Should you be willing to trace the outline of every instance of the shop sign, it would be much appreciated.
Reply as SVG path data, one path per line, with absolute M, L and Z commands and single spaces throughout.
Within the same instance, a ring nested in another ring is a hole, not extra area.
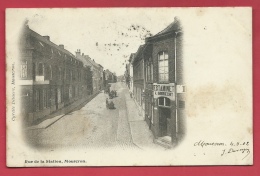
M 165 97 L 166 97 L 172 100 L 175 100 L 175 85 L 174 83 L 164 84 L 160 84 L 154 83 L 153 86 L 154 98 Z
M 177 93 L 185 93 L 187 91 L 185 89 L 187 88 L 183 85 L 177 85 Z

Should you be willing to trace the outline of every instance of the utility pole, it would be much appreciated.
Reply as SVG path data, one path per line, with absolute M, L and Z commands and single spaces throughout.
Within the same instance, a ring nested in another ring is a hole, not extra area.
M 178 106 L 177 91 L 177 47 L 176 49 L 177 43 L 177 37 L 178 33 L 182 32 L 181 31 L 177 31 L 176 33 L 175 31 L 175 39 L 174 37 L 175 49 L 174 53 L 175 57 L 175 64 L 174 62 L 175 68 L 175 138 L 177 144 L 178 142 L 178 134 L 177 136 L 178 132 Z

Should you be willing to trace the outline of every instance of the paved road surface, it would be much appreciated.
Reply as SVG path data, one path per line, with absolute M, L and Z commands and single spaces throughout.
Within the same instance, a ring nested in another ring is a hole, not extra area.
M 66 115 L 59 120 L 55 123 L 45 129 L 31 130 L 30 134 L 30 138 L 33 144 L 39 148 L 54 149 L 58 148 L 75 147 L 98 148 L 117 147 L 131 149 L 139 149 L 132 141 L 130 126 L 128 120 L 127 114 L 125 94 L 129 93 L 127 88 L 122 82 L 112 84 L 111 90 L 117 90 L 118 95 L 119 96 L 113 99 L 116 109 L 112 110 L 106 109 L 106 105 L 105 101 L 108 95 L 103 93 L 98 94 L 92 101 L 85 105 L 82 109 L 78 110 Z

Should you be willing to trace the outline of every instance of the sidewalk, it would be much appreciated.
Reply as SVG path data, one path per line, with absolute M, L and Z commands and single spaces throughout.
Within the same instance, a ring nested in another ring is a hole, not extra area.
M 99 93 L 93 95 L 89 97 L 87 97 L 83 99 L 76 101 L 69 105 L 60 109 L 53 113 L 45 117 L 44 118 L 41 122 L 35 125 L 27 127 L 26 130 L 44 129 L 48 127 L 53 124 L 61 118 L 67 114 L 79 109 L 86 105 L 86 104 L 94 98 L 99 95 L 100 91 Z
M 126 104 L 128 116 L 128 119 L 130 126 L 132 137 L 133 143 L 142 149 L 164 149 L 164 148 L 158 145 L 153 142 L 154 138 L 152 132 L 150 131 L 148 126 L 146 122 L 140 114 L 134 101 L 130 96 L 129 94 L 125 94 Z

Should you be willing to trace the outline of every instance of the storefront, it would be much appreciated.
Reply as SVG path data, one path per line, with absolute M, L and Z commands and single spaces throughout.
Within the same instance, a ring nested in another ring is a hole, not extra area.
M 154 103 L 153 110 L 154 110 L 153 115 L 153 121 L 152 130 L 154 133 L 156 139 L 164 142 L 170 145 L 175 141 L 176 135 L 176 131 L 175 100 L 175 85 L 174 83 L 164 84 L 160 84 L 154 83 L 153 86 L 153 93 Z

